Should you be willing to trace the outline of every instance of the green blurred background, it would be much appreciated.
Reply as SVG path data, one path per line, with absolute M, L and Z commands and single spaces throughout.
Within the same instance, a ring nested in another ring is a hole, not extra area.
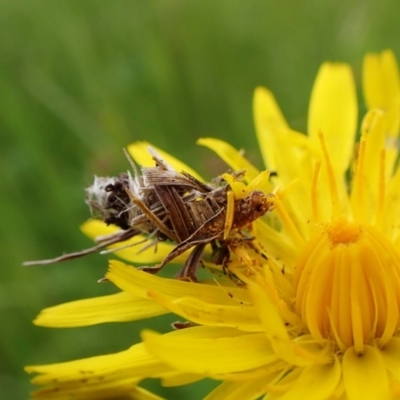
M 27 399 L 31 386 L 22 369 L 24 365 L 62 361 L 125 349 L 139 339 L 138 333 L 143 325 L 167 332 L 171 318 L 128 324 L 112 324 L 76 329 L 50 329 L 34 327 L 30 322 L 42 308 L 75 299 L 115 292 L 111 285 L 95 283 L 107 269 L 107 257 L 98 255 L 52 266 L 22 268 L 23 260 L 47 258 L 89 246 L 92 242 L 79 233 L 78 227 L 89 215 L 84 199 L 84 188 L 91 184 L 93 175 L 113 175 L 129 167 L 120 150 L 131 141 L 147 140 L 177 156 L 210 178 L 226 168 L 210 152 L 195 145 L 196 138 L 210 136 L 228 140 L 236 147 L 245 149 L 249 157 L 261 168 L 261 159 L 257 150 L 252 121 L 252 91 L 258 85 L 264 85 L 273 90 L 288 120 L 294 128 L 305 131 L 308 101 L 312 83 L 319 66 L 325 59 L 352 63 L 359 86 L 362 59 L 365 52 L 392 48 L 400 58 L 400 1 L 394 0 L 381 2 L 370 0 L 302 1 L 242 0 L 154 1 L 0 0 L 0 94 L 1 182 L 0 365 L 0 399 Z M 215 383 L 208 381 L 188 388 L 163 389 L 157 383 L 150 386 L 167 399 L 180 398 L 200 399 Z

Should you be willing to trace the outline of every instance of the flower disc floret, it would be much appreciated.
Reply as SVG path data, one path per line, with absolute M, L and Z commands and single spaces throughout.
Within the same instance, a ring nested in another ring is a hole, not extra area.
M 394 335 L 399 320 L 400 288 L 400 258 L 392 243 L 375 228 L 350 221 L 345 217 L 341 217 L 331 223 L 322 225 L 316 232 L 301 254 L 295 271 L 296 301 L 296 309 L 313 337 L 320 340 L 326 339 L 333 340 L 342 351 L 353 346 L 362 354 L 364 344 L 371 343 L 377 338 L 382 346 Z

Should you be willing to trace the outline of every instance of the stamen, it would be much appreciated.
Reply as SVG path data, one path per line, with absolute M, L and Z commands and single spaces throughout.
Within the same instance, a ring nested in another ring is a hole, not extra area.
M 224 227 L 224 233 L 223 237 L 225 240 L 229 236 L 231 229 L 233 223 L 234 215 L 235 197 L 233 191 L 228 191 L 227 194 L 227 202 L 226 215 Z
M 337 328 L 335 324 L 335 317 L 334 319 L 332 315 L 332 311 L 329 307 L 327 311 L 328 313 L 329 318 L 331 333 L 331 339 L 333 339 L 336 343 L 341 351 L 343 352 L 345 351 L 347 347 L 341 339 L 338 333 Z
M 281 202 L 279 200 L 275 202 L 275 211 L 279 216 L 282 223 L 285 227 L 287 229 L 288 235 L 290 235 L 294 241 L 297 246 L 304 246 L 305 241 L 304 239 L 298 230 L 296 225 Z
M 357 251 L 350 251 L 348 263 L 350 267 L 350 301 L 351 325 L 354 347 L 357 354 L 362 354 L 364 351 L 364 331 L 363 316 L 364 310 L 368 310 L 368 304 L 364 304 L 363 297 L 366 297 L 366 287 L 358 253 Z M 363 304 L 366 307 L 362 307 Z
M 376 290 L 373 284 L 373 280 L 369 275 L 368 277 L 368 285 L 370 289 L 371 303 L 372 301 L 371 308 L 371 309 L 376 310 L 378 309 L 378 303 Z M 377 337 L 378 316 L 376 312 L 373 321 L 371 331 L 371 337 Z
M 312 175 L 311 188 L 311 200 L 313 216 L 314 222 L 320 222 L 320 209 L 318 200 L 317 189 L 317 183 L 319 175 L 321 164 L 321 162 L 317 162 L 314 167 Z
M 364 164 L 365 154 L 366 140 L 364 134 L 363 135 L 360 142 L 359 149 L 359 154 L 358 159 L 356 165 L 356 169 L 353 184 L 353 192 L 354 200 L 353 207 L 354 217 L 356 220 L 363 221 L 365 220 L 363 213 L 364 209 L 365 209 L 364 204 Z
M 377 229 L 381 230 L 383 225 L 384 210 L 385 200 L 386 189 L 385 180 L 385 170 L 386 152 L 384 148 L 380 152 L 379 168 L 378 189 L 378 193 L 377 206 L 375 226 Z
M 335 176 L 326 146 L 322 132 L 318 132 L 319 137 L 324 158 L 326 166 L 327 176 L 328 174 L 329 187 L 331 196 L 332 204 L 332 218 L 338 217 L 341 213 L 338 193 Z

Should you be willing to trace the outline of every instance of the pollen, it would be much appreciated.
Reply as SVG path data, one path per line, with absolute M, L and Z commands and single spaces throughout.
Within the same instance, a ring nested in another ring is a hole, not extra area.
M 361 227 L 359 224 L 350 221 L 344 217 L 340 217 L 335 221 L 327 226 L 326 227 L 326 233 L 332 244 L 333 245 L 354 243 L 359 239 L 362 232 Z
M 314 235 L 305 246 L 297 264 L 295 273 L 296 309 L 304 324 L 306 330 L 318 340 L 330 340 L 336 343 L 338 349 L 343 351 L 353 346 L 358 354 L 363 354 L 365 344 L 378 343 L 382 348 L 397 331 L 399 323 L 400 295 L 400 256 L 390 240 L 372 226 L 359 224 L 342 216 L 328 224 L 324 224 L 316 229 Z

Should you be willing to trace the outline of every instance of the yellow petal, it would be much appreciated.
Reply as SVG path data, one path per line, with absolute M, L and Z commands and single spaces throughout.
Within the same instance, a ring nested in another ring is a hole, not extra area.
M 349 400 L 357 400 L 361 399 L 376 400 L 389 400 L 389 386 L 387 373 L 383 359 L 378 350 L 366 345 L 364 349 L 363 355 L 357 355 L 353 348 L 349 348 L 345 353 L 343 359 L 343 376 L 346 393 Z
M 236 372 L 228 374 L 214 375 L 213 376 L 214 379 L 227 381 L 232 382 L 237 382 L 256 381 L 260 378 L 264 383 L 264 384 L 268 382 L 273 383 L 280 380 L 279 376 L 281 377 L 286 374 L 288 367 L 287 363 L 281 360 L 272 364 L 268 364 L 259 368 L 246 371 L 242 372 Z
M 393 224 L 393 221 L 400 221 L 400 203 L 398 199 L 398 195 L 400 192 L 400 168 L 398 168 L 395 174 L 389 182 L 387 190 L 387 195 L 385 201 L 386 212 L 384 214 L 384 226 L 383 228 L 386 235 L 389 238 L 393 241 L 396 248 L 399 248 L 398 243 L 400 236 L 400 232 L 397 224 Z
M 309 365 L 316 358 L 322 362 L 326 362 L 330 359 L 327 357 L 327 350 L 317 346 L 317 352 L 314 348 L 311 350 L 305 345 L 291 341 L 288 334 L 284 323 L 278 310 L 278 306 L 274 304 L 267 293 L 268 289 L 263 288 L 247 280 L 241 273 L 237 275 L 246 282 L 254 304 L 258 312 L 259 317 L 264 328 L 265 335 L 269 340 L 274 350 L 279 357 L 291 364 L 301 366 Z
M 229 184 L 229 185 L 233 192 L 236 199 L 242 199 L 246 197 L 249 193 L 248 187 L 242 182 L 241 181 L 237 181 L 235 177 L 233 175 L 226 173 L 225 173 L 220 176 Z
M 39 398 L 60 399 L 109 399 L 128 394 L 135 390 L 136 384 L 142 379 L 149 377 L 160 377 L 171 372 L 171 369 L 148 353 L 143 344 L 138 344 L 125 351 L 113 354 L 88 358 L 62 363 L 39 366 L 30 366 L 25 368 L 28 373 L 36 373 L 41 374 L 32 379 L 33 384 L 48 386 L 38 392 L 35 397 Z
M 256 89 L 254 96 L 253 108 L 256 131 L 265 165 L 272 171 L 278 171 L 278 179 L 281 184 L 285 186 L 289 184 L 296 178 L 302 179 L 304 176 L 304 185 L 308 182 L 310 166 L 307 166 L 310 162 L 309 152 L 311 151 L 307 137 L 291 130 L 284 119 L 272 94 L 266 89 L 261 87 Z
M 253 303 L 257 310 L 266 335 L 272 341 L 279 340 L 277 341 L 289 342 L 289 338 L 284 324 L 275 304 L 272 301 L 265 290 L 254 283 L 248 282 L 248 287 Z M 247 278 L 240 276 L 242 280 Z
M 140 166 L 147 167 L 151 167 L 155 165 L 155 163 L 152 157 L 154 157 L 148 152 L 149 147 L 155 150 L 158 155 L 169 165 L 174 168 L 178 172 L 184 172 L 188 173 L 197 179 L 203 182 L 203 178 L 195 171 L 187 165 L 179 160 L 153 145 L 147 142 L 142 141 L 140 142 L 136 142 L 132 144 L 127 147 L 129 153 L 133 158 Z
M 161 397 L 152 393 L 147 390 L 140 387 L 136 387 L 130 394 L 129 392 L 129 397 L 133 400 L 163 400 L 165 399 Z
M 262 171 L 251 181 L 249 182 L 248 186 L 248 190 L 251 191 L 256 190 L 260 190 L 266 193 L 271 193 L 273 190 L 273 185 L 269 182 L 270 172 L 268 171 Z
M 233 171 L 246 170 L 245 180 L 249 181 L 255 178 L 260 172 L 244 157 L 242 153 L 237 150 L 229 144 L 223 141 L 218 139 L 208 138 L 202 138 L 197 141 L 197 144 L 207 147 L 213 151 L 226 163 L 231 167 Z
M 322 132 L 328 149 L 333 168 L 337 177 L 342 178 L 350 163 L 353 153 L 353 149 L 356 131 L 357 117 L 357 102 L 355 85 L 351 69 L 347 64 L 340 64 L 324 63 L 320 68 L 312 91 L 309 108 L 308 131 L 309 137 L 314 143 L 318 143 L 318 133 Z
M 400 122 L 400 87 L 398 67 L 395 56 L 392 51 L 388 50 L 378 54 L 369 54 L 364 58 L 363 71 L 363 84 L 364 94 L 369 109 L 373 109 L 379 111 L 383 114 L 382 123 L 383 134 L 382 138 L 384 142 L 377 146 L 375 151 L 379 151 L 384 147 L 386 150 L 386 177 L 391 176 L 398 157 L 398 145 L 395 139 L 398 135 Z
M 86 386 L 83 381 L 79 387 L 71 389 L 66 389 L 55 386 L 33 392 L 32 399 L 55 400 L 112 400 L 116 399 L 149 400 L 163 400 L 165 399 L 145 389 L 136 386 L 130 381 L 124 382 L 121 380 L 118 386 L 100 384 L 94 386 L 90 384 Z
M 374 223 L 376 219 L 376 213 L 370 210 L 377 210 L 377 202 L 382 188 L 380 184 L 381 173 L 381 169 L 379 165 L 380 153 L 385 147 L 386 125 L 384 119 L 383 112 L 376 109 L 372 109 L 364 116 L 361 127 L 362 135 L 358 153 L 357 168 L 353 178 L 353 189 L 351 195 L 352 206 L 356 217 L 369 223 Z M 392 175 L 390 166 L 386 172 L 388 176 Z M 393 221 L 393 215 L 389 219 Z
M 312 365 L 304 368 L 301 373 L 293 382 L 293 384 L 289 390 L 284 394 L 273 394 L 268 397 L 268 400 L 296 400 L 300 399 L 315 400 L 324 400 L 330 399 L 335 390 L 339 384 L 341 377 L 341 366 L 339 361 L 335 358 L 335 362 L 331 364 L 321 365 Z
M 265 164 L 270 170 L 275 171 L 277 170 L 277 159 L 281 156 L 275 143 L 275 137 L 290 129 L 285 120 L 281 111 L 272 93 L 263 87 L 257 87 L 254 93 L 253 104 L 253 110 L 256 132 L 261 151 Z
M 226 210 L 226 214 L 224 226 L 224 231 L 223 240 L 227 239 L 230 233 L 232 226 L 234 218 L 235 199 L 235 195 L 232 191 L 228 191 L 226 195 L 227 203 Z
M 143 319 L 165 314 L 168 312 L 165 308 L 152 301 L 135 296 L 125 292 L 121 292 L 116 294 L 88 299 L 74 301 L 44 309 L 35 320 L 34 323 L 39 326 L 56 327 L 71 327 L 86 326 L 108 322 L 123 322 Z
M 107 247 L 108 249 L 119 248 L 132 243 L 132 246 L 112 253 L 127 261 L 140 264 L 150 265 L 161 262 L 172 250 L 176 246 L 172 243 L 168 242 L 161 242 L 157 243 L 157 247 L 152 246 L 144 250 L 141 249 L 149 243 L 141 241 L 147 237 L 144 235 L 139 235 L 126 241 L 114 244 Z M 99 236 L 108 235 L 116 232 L 120 229 L 112 225 L 108 226 L 102 221 L 93 219 L 85 222 L 80 228 L 85 235 L 93 239 Z M 173 261 L 176 263 L 181 263 L 185 261 L 188 255 L 188 251 L 179 256 Z M 139 242 L 142 242 L 140 244 L 136 245 L 134 244 Z
M 259 242 L 263 244 L 268 244 L 268 253 L 274 258 L 282 260 L 282 264 L 286 266 L 291 269 L 291 266 L 295 265 L 297 261 L 298 255 L 298 247 L 291 241 L 289 239 L 288 235 L 274 228 L 274 224 L 268 224 L 263 220 L 260 219 L 255 222 L 256 231 L 256 237 Z
M 253 106 L 256 131 L 265 163 L 271 171 L 275 171 L 279 174 L 275 180 L 284 189 L 290 186 L 290 194 L 284 199 L 286 208 L 292 217 L 299 231 L 305 236 L 310 226 L 305 222 L 311 219 L 311 206 L 308 200 L 310 192 L 311 179 L 310 178 L 313 166 L 313 159 L 318 152 L 318 146 L 311 143 L 308 137 L 297 132 L 290 130 L 281 113 L 272 94 L 264 88 L 256 88 Z
M 149 289 L 162 293 L 165 295 L 178 298 L 185 297 L 191 297 L 213 304 L 237 305 L 238 302 L 249 303 L 248 293 L 245 289 L 233 287 L 225 288 L 221 286 L 217 286 L 206 284 L 187 282 L 174 279 L 169 279 L 154 275 L 138 270 L 131 266 L 127 265 L 115 260 L 111 260 L 109 271 L 106 277 L 123 290 L 140 297 L 147 298 Z
M 38 384 L 43 384 L 54 380 L 59 383 L 66 382 L 77 382 L 87 376 L 89 381 L 96 380 L 102 380 L 117 371 L 123 372 L 130 375 L 136 379 L 148 376 L 157 376 L 162 371 L 172 371 L 164 365 L 148 352 L 142 343 L 140 343 L 129 348 L 129 349 L 113 354 L 98 356 L 65 362 L 45 365 L 29 366 L 24 369 L 29 373 L 37 373 L 42 374 L 33 378 L 33 383 Z
M 200 374 L 196 374 L 188 373 L 173 371 L 173 372 L 169 374 L 165 374 L 162 378 L 162 386 L 167 387 L 181 386 L 191 384 L 204 379 L 204 376 Z
M 388 136 L 397 136 L 399 129 L 400 89 L 399 74 L 397 62 L 395 56 L 391 50 L 387 50 L 379 54 L 369 54 L 365 56 L 363 66 L 363 87 L 365 100 L 369 109 L 376 108 L 383 110 L 387 114 L 388 122 Z
M 163 295 L 150 290 L 149 295 L 151 298 L 170 311 L 190 321 L 206 326 L 222 326 L 235 328 L 248 332 L 258 332 L 262 329 L 260 323 L 254 307 L 237 303 L 236 305 L 212 304 L 189 297 L 175 300 L 171 297 Z
M 213 328 L 199 326 L 201 327 L 188 328 L 162 335 L 149 331 L 142 332 L 142 338 L 148 350 L 158 358 L 175 369 L 193 373 L 204 374 L 208 376 L 215 374 L 238 372 L 256 368 L 276 361 L 277 357 L 272 350 L 264 334 L 248 334 L 229 328 Z
M 383 349 L 376 349 L 381 355 L 388 371 L 393 374 L 397 382 L 400 382 L 400 338 L 394 337 L 387 343 L 386 343 Z
M 253 380 L 245 382 L 224 382 L 222 383 L 208 395 L 203 400 L 253 400 L 257 399 L 265 392 L 263 389 L 263 384 L 265 384 L 265 379 Z

